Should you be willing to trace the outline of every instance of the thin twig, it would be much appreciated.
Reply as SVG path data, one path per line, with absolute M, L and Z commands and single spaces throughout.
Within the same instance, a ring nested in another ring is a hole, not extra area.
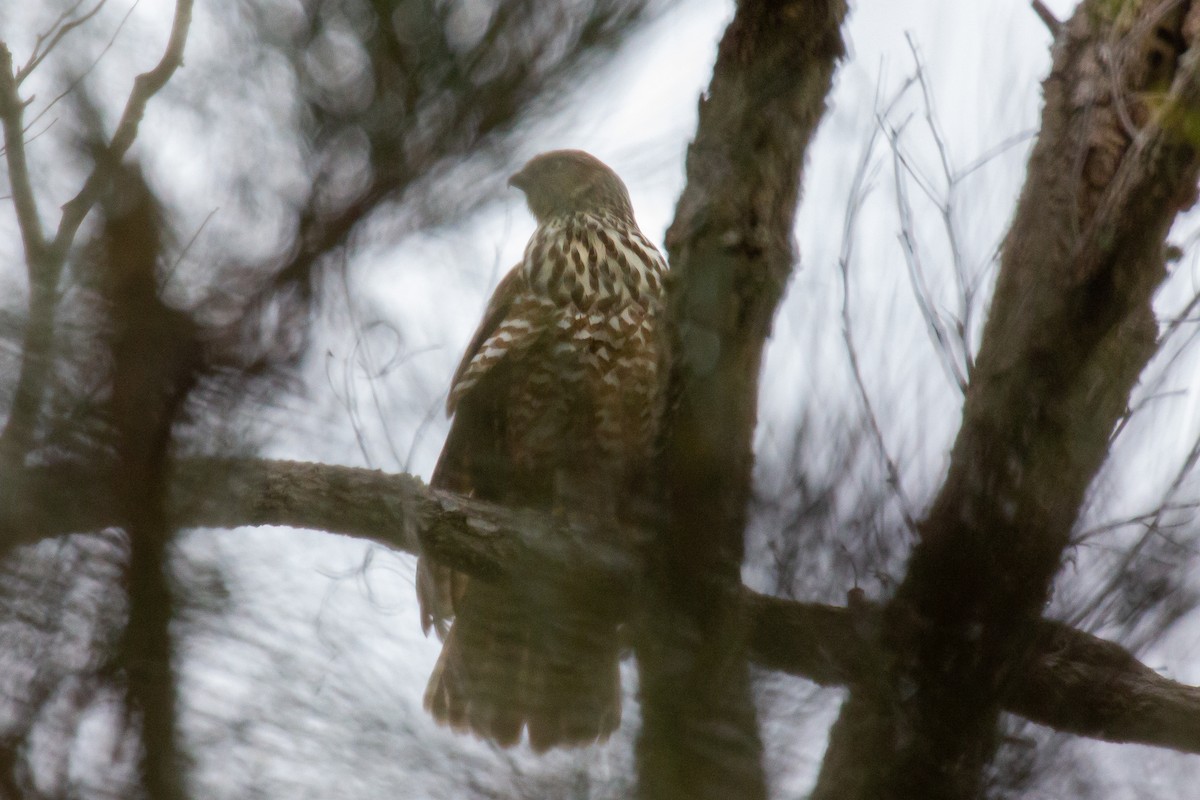
M 103 8 L 108 0 L 100 0 L 94 8 L 82 15 L 69 21 L 64 21 L 66 17 L 82 4 L 82 0 L 78 1 L 69 9 L 62 14 L 45 34 L 39 35 L 29 59 L 16 73 L 15 81 L 18 86 L 31 74 L 70 32 L 78 28 L 90 20 Z M 42 44 L 46 43 L 43 49 Z
M 205 217 L 192 235 L 186 243 L 168 271 L 164 274 L 162 282 L 164 290 L 169 285 L 178 269 L 208 224 L 220 208 L 215 206 Z
M 61 100 L 73 92 L 80 83 L 91 73 L 112 47 L 122 31 L 133 12 L 141 0 L 135 0 L 120 21 L 105 45 L 85 70 L 69 83 L 65 89 L 49 101 L 30 121 L 27 127 L 35 124 Z
M 58 117 L 49 122 L 46 126 L 36 133 L 30 136 L 23 138 L 26 145 L 36 140 L 47 133 L 58 122 Z M 31 122 L 26 124 L 23 130 L 23 134 L 27 134 L 31 130 L 33 123 Z M 7 148 L 0 145 L 0 158 L 6 157 L 7 153 Z M 12 199 L 11 196 L 5 196 L 0 199 Z
M 165 50 L 158 64 L 149 71 L 137 76 L 123 113 L 103 157 L 99 159 L 78 194 L 64 205 L 62 217 L 51 248 L 57 257 L 62 257 L 69 248 L 80 225 L 110 180 L 112 170 L 134 142 L 148 102 L 167 82 L 183 62 L 183 53 L 192 16 L 193 0 L 177 0 L 170 36 Z
M 1200 461 L 1200 437 L 1197 437 L 1169 487 L 1165 491 L 1161 502 L 1146 526 L 1146 530 L 1135 544 L 1126 551 L 1118 566 L 1113 570 L 1110 578 L 1086 606 L 1077 611 L 1067 623 L 1073 627 L 1080 627 L 1120 585 L 1126 579 L 1126 575 L 1130 567 L 1151 539 L 1161 534 L 1163 518 L 1169 510 L 1173 510 L 1182 505 L 1171 502 L 1186 479 Z
M 957 187 L 963 176 L 952 167 L 949 152 L 949 147 L 936 118 L 936 111 L 932 92 L 927 80 L 925 66 L 914 38 L 909 33 L 906 38 L 915 67 L 915 75 L 921 89 L 926 126 L 933 140 L 946 183 L 946 195 L 934 203 L 940 214 L 950 249 L 953 272 L 959 297 L 959 313 L 955 319 L 954 329 L 964 365 L 960 368 L 955 355 L 950 352 L 945 353 L 961 391 L 965 393 L 974 365 L 974 360 L 968 339 L 974 307 L 975 283 L 967 276 L 967 269 L 953 212 L 956 204 L 955 195 Z
M 78 0 L 64 9 L 63 9 L 55 19 L 44 32 L 38 34 L 29 59 L 16 74 L 26 74 L 30 71 L 29 66 L 40 50 L 43 44 L 54 35 L 57 29 L 83 4 L 84 0 Z
M 32 272 L 43 257 L 46 249 L 46 242 L 30 177 L 25 149 L 23 115 L 27 102 L 20 97 L 13 68 L 12 55 L 6 46 L 0 43 L 0 122 L 3 126 L 5 145 L 5 155 L 16 214 L 26 256 L 27 266 Z
M 1081 546 L 1102 535 L 1135 525 L 1148 525 L 1165 511 L 1181 512 L 1188 511 L 1194 511 L 1200 507 L 1200 503 L 1195 502 L 1187 503 L 1171 503 L 1165 504 L 1153 510 L 1098 524 L 1073 536 L 1070 541 L 1071 546 Z
M 852 374 L 874 442 L 887 472 L 887 482 L 897 499 L 905 524 L 915 536 L 918 531 L 914 508 L 901 483 L 900 472 L 888 449 L 872 403 L 866 389 L 853 340 L 852 319 L 850 312 L 850 272 L 853 261 L 853 247 L 858 212 L 867 193 L 868 174 L 879 126 L 875 126 L 871 133 L 853 178 L 845 216 L 839 265 L 842 273 L 843 295 L 842 309 L 843 337 Z M 889 106 L 889 111 L 913 83 L 912 78 L 902 86 Z
M 1156 368 L 1156 376 L 1151 383 L 1144 380 L 1143 384 L 1149 393 L 1147 397 L 1125 411 L 1117 423 L 1109 437 L 1110 444 L 1115 442 L 1127 427 L 1133 416 L 1147 407 L 1153 402 L 1165 398 L 1187 393 L 1183 390 L 1158 391 L 1169 375 L 1171 368 L 1200 336 L 1200 327 L 1193 330 L 1188 340 L 1176 347 L 1161 365 Z M 1190 317 L 1200 305 L 1200 292 L 1196 292 L 1181 312 L 1170 319 L 1156 341 L 1155 348 L 1156 355 L 1161 355 L 1166 349 L 1167 344 L 1172 342 L 1185 323 L 1200 321 Z
M 1035 12 L 1056 40 L 1060 36 L 1062 29 L 1062 24 L 1041 0 L 1033 0 L 1031 4 Z
M 997 144 L 985 151 L 974 160 L 958 171 L 956 177 L 960 180 L 970 175 L 1010 149 L 1031 140 L 1037 136 L 1037 130 L 1030 128 L 1007 137 Z
M 950 335 L 946 330 L 944 324 L 932 305 L 932 293 L 925 279 L 915 233 L 912 208 L 909 200 L 898 153 L 898 147 L 893 144 L 894 182 L 897 206 L 901 226 L 899 237 L 904 255 L 914 299 L 930 333 L 930 338 L 951 382 L 956 385 L 960 392 L 965 394 L 967 381 L 958 364 L 950 342 Z M 891 132 L 890 137 L 898 137 L 897 132 Z

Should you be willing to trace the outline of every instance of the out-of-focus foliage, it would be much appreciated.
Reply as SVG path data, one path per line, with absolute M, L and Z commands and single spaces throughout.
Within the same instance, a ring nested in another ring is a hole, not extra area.
M 30 457 L 34 463 L 64 459 L 98 476 L 129 476 L 129 432 L 142 424 L 150 438 L 169 434 L 171 451 L 249 452 L 262 434 L 251 424 L 261 403 L 277 404 L 285 380 L 306 356 L 322 290 L 361 249 L 455 222 L 493 196 L 503 183 L 479 179 L 505 172 L 520 135 L 546 115 L 580 72 L 604 62 L 659 4 L 649 0 L 600 0 L 237 2 L 198 4 L 184 69 L 153 103 L 134 152 L 162 204 L 154 230 L 124 232 L 121 249 L 106 248 L 105 227 L 92 221 L 82 229 L 58 294 L 49 372 Z M 272 650 L 267 619 L 246 634 L 241 668 L 221 661 L 196 671 L 185 668 L 213 626 L 225 619 L 234 571 L 202 568 L 212 558 L 165 558 L 175 588 L 169 595 L 138 599 L 125 533 L 116 530 L 49 541 L 9 554 L 0 572 L 5 681 L 0 701 L 0 795 L 7 797 L 126 797 L 136 792 L 144 726 L 125 690 L 144 670 L 124 623 L 141 612 L 193 635 L 178 641 L 185 764 L 210 730 L 203 723 L 239 680 L 266 680 L 286 674 L 307 692 L 306 674 L 325 671 L 323 656 L 276 661 L 291 645 Z M 170 7 L 138 8 L 100 2 L 97 14 L 71 31 L 23 85 L 33 183 L 50 231 L 58 221 L 53 209 L 77 190 L 112 130 L 133 78 L 166 43 L 161 15 Z M 152 387 L 140 420 L 130 395 L 140 347 L 157 351 L 164 334 L 136 328 L 145 322 L 114 279 L 134 260 L 141 239 L 150 258 L 151 277 L 132 302 L 167 300 L 173 314 L 199 337 L 198 386 L 175 419 L 157 419 Z M 0 311 L 3 370 L 0 397 L 7 405 L 23 354 L 20 343 L 26 320 L 20 240 L 6 216 L 3 223 L 4 286 L 13 286 Z M 91 10 L 65 0 L 35 8 L 0 8 L 0 38 L 13 48 L 18 65 L 54 24 Z M 279 785 L 280 776 L 261 775 L 249 757 L 244 770 L 217 776 L 203 769 L 187 780 L 245 788 Z M 387 724 L 363 738 L 376 744 L 363 758 L 384 760 L 402 732 Z M 230 671 L 226 687 L 188 692 L 224 670 Z M 270 677 L 253 670 L 255 646 L 274 664 Z M 254 724 L 247 715 L 220 709 L 222 723 Z M 222 741 L 269 747 L 249 732 Z M 102 201 L 119 215 L 120 192 Z M 381 724 L 348 711 L 366 729 Z M 129 484 L 130 498 L 147 487 Z
M 394 233 L 451 221 L 490 197 L 478 179 L 495 173 L 511 149 L 513 134 L 545 112 L 570 77 L 612 50 L 647 11 L 647 1 L 625 0 L 535 2 L 531 0 L 440 2 L 425 0 L 248 4 L 241 6 L 251 41 L 260 43 L 256 58 L 285 74 L 274 78 L 291 87 L 297 104 L 291 121 L 303 152 L 303 173 L 292 193 L 292 237 L 280 251 L 287 260 L 276 280 L 306 282 L 311 261 L 346 243 L 354 228 L 376 209 L 387 205 L 389 222 L 379 222 Z
M 458 221 L 495 198 L 517 152 L 539 124 L 564 111 L 562 99 L 668 0 L 327 0 L 200 3 L 184 68 L 153 102 L 134 154 L 164 208 L 164 244 L 157 268 L 162 295 L 198 323 L 206 351 L 200 383 L 174 428 L 178 452 L 248 453 L 271 434 L 255 423 L 308 390 L 296 376 L 322 378 L 320 312 L 356 257 L 432 230 L 454 237 Z M 813 159 L 800 235 L 805 258 L 768 358 L 754 516 L 745 572 L 754 585 L 806 600 L 841 602 L 851 586 L 884 597 L 900 576 L 912 537 L 904 514 L 919 514 L 938 482 L 962 397 L 948 377 L 977 343 L 1001 233 L 1017 186 L 1034 102 L 981 120 L 974 107 L 940 109 L 946 140 L 913 142 L 922 120 L 938 114 L 920 99 L 890 115 L 869 106 L 879 75 L 874 62 L 862 65 L 869 87 L 853 95 L 848 63 L 839 90 L 863 105 L 837 104 Z M 633 777 L 627 735 L 591 765 L 555 752 L 538 767 L 396 713 L 419 710 L 405 690 L 426 680 L 415 619 L 393 612 L 411 602 L 410 574 L 400 559 L 304 532 L 200 532 L 180 536 L 171 560 L 183 751 L 193 759 L 196 796 L 430 796 L 449 784 L 424 784 L 414 775 L 447 775 L 468 796 L 627 797 Z M 52 540 L 10 556 L 0 574 L 0 796 L 127 797 L 136 780 L 138 720 L 128 718 L 117 651 L 125 620 L 128 541 L 116 530 Z M 1175 401 L 1194 370 L 1193 256 L 1188 255 L 1159 297 L 1165 347 L 1146 377 L 1088 506 L 1050 611 L 1144 652 L 1195 606 L 1195 486 L 1179 431 L 1195 426 Z M 73 192 L 123 103 L 131 77 L 158 56 L 167 4 L 118 5 L 111 1 L 28 79 L 30 156 L 47 221 Z M 103 411 L 113 392 L 108 318 L 95 282 L 99 230 L 86 226 L 60 291 L 52 373 L 40 422 L 36 459 L 110 460 L 113 434 Z M 1013 721 L 991 785 L 998 797 L 1050 786 L 1063 795 L 1104 796 L 1090 746 Z M 763 675 L 758 683 L 769 766 L 781 794 L 795 793 L 796 751 L 818 758 L 833 698 L 796 679 Z M 0 217 L 0 406 L 8 407 L 25 319 L 21 243 L 6 214 Z M 845 234 L 859 245 L 845 297 L 838 277 L 841 198 L 850 190 L 858 151 L 839 162 L 829 141 L 872 136 L 877 146 L 864 169 L 873 211 Z M 20 52 L 71 1 L 0 4 L 0 36 Z M 301 443 L 314 460 L 358 434 L 355 408 L 338 408 L 327 440 Z M 871 408 L 865 408 L 846 366 L 840 307 L 846 301 Z M 342 318 L 355 337 L 384 349 L 394 332 L 380 323 Z M 433 391 L 402 385 L 412 396 L 390 402 L 439 410 Z M 291 420 L 283 439 L 321 428 L 325 420 Z M 962 338 L 939 352 L 931 319 Z M 379 381 L 407 349 L 363 370 Z M 637 705 L 626 703 L 626 733 L 637 726 Z M 313 574 L 328 582 L 327 594 L 313 596 Z M 490 781 L 499 761 L 512 782 Z M 914 247 L 926 272 L 913 274 Z

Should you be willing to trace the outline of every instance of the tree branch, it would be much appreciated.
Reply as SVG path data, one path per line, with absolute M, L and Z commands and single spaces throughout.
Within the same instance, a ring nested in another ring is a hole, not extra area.
M 1062 24 L 1041 0 L 1032 0 L 1032 6 L 1035 13 L 1051 33 L 1055 39 L 1061 34 L 1062 28 Z
M 0 117 L 3 123 L 13 198 L 23 239 L 30 286 L 30 311 L 23 342 L 21 369 L 17 379 L 12 406 L 0 440 L 0 462 L 15 462 L 24 456 L 29 447 L 49 371 L 58 283 L 65 260 L 82 222 L 111 181 L 113 172 L 135 140 L 148 100 L 164 86 L 181 64 L 192 15 L 193 0 L 177 0 L 169 40 L 156 67 L 137 76 L 115 132 L 77 195 L 64 205 L 54 240 L 46 242 L 29 178 L 21 122 L 25 102 L 18 96 L 17 85 L 29 73 L 14 74 L 11 53 L 0 44 Z
M 415 554 L 419 546 L 449 565 L 481 580 L 494 580 L 515 566 L 536 559 L 627 591 L 640 573 L 640 561 L 628 551 L 590 541 L 585 530 L 563 532 L 557 520 L 433 491 L 411 475 L 311 463 L 252 460 L 190 459 L 177 464 L 172 485 L 171 525 L 183 527 L 224 527 L 278 525 L 320 530 L 373 542 L 393 550 Z M 1036 644 L 1003 701 L 1005 710 L 1058 730 L 1108 741 L 1137 743 L 1200 754 L 1200 689 L 1169 680 L 1140 663 L 1122 647 L 1053 621 L 1043 620 L 1037 624 Z M 783 600 L 743 590 L 750 656 L 762 667 L 799 676 L 827 686 L 869 686 L 881 661 L 882 612 L 879 607 L 855 599 L 845 608 Z M 21 474 L 23 505 L 41 510 L 38 524 L 24 529 L 27 543 L 66 532 L 91 530 L 119 522 L 121 513 L 110 493 L 89 473 L 56 467 Z
M 54 257 L 61 262 L 72 243 L 80 225 L 111 180 L 113 171 L 136 139 L 139 127 L 149 100 L 163 88 L 183 62 L 183 54 L 192 18 L 193 0 L 177 0 L 169 39 L 159 62 L 150 70 L 137 76 L 121 117 L 103 156 L 99 159 L 79 192 L 63 206 L 63 212 L 51 249 Z
M 805 153 L 824 111 L 834 69 L 845 50 L 840 30 L 847 11 L 845 0 L 774 2 L 742 1 L 720 44 L 711 82 L 700 104 L 698 131 L 686 157 L 687 182 L 666 240 L 671 264 L 666 325 L 667 402 L 661 432 L 661 455 L 651 467 L 653 501 L 646 525 L 657 533 L 635 625 L 642 717 L 638 743 L 639 796 L 648 800 L 739 797 L 749 800 L 767 795 L 760 740 L 746 659 L 746 632 L 738 592 L 748 511 L 760 368 L 766 339 L 796 259 L 792 239 Z
M 1004 245 L 1001 268 L 946 479 L 920 528 L 921 536 L 904 579 L 884 615 L 888 658 L 882 663 L 875 684 L 856 693 L 836 726 L 813 800 L 892 797 L 971 798 L 979 794 L 984 767 L 995 753 L 999 712 L 1028 681 L 1021 671 L 1043 636 L 1040 615 L 1089 484 L 1108 454 L 1111 432 L 1127 406 L 1130 391 L 1154 350 L 1156 326 L 1150 298 L 1164 275 L 1164 241 L 1172 221 L 1194 198 L 1200 159 L 1186 123 L 1200 107 L 1200 54 L 1185 37 L 1182 4 L 1163 0 L 1123 7 L 1118 17 L 1107 2 L 1085 2 L 1062 30 L 1046 82 L 1041 132 L 1031 156 L 1025 187 Z M 1161 106 L 1146 100 L 1158 87 L 1170 87 Z M 1115 64 L 1105 54 L 1121 53 Z
M 188 795 L 177 728 L 178 705 L 171 626 L 176 616 L 176 598 L 169 575 L 169 546 L 174 532 L 167 520 L 168 473 L 172 430 L 201 369 L 197 324 L 184 312 L 169 307 L 161 298 L 157 269 L 161 261 L 164 226 L 161 208 L 138 168 L 122 164 L 102 204 L 103 216 L 97 241 L 100 246 L 94 267 L 109 324 L 103 336 L 111 363 L 111 390 L 104 415 L 114 434 L 114 464 L 106 485 L 121 510 L 121 526 L 130 541 L 126 574 L 128 613 L 123 634 L 111 657 L 112 671 L 125 676 L 127 715 L 141 727 L 140 784 L 152 800 L 185 800 Z
M 30 292 L 29 317 L 24 330 L 21 365 L 8 418 L 0 435 L 0 464 L 17 464 L 28 449 L 48 367 L 49 350 L 53 335 L 53 316 L 58 269 L 52 263 L 30 178 L 24 138 L 23 117 L 26 101 L 20 97 L 10 51 L 0 43 L 0 120 L 3 124 L 10 189 L 25 253 L 26 269 Z
M 70 18 L 83 2 L 80 0 L 72 6 L 63 11 L 46 32 L 38 36 L 34 48 L 27 61 L 15 74 L 15 81 L 17 85 L 24 81 L 46 58 L 68 34 L 82 26 L 94 17 L 105 6 L 106 0 L 99 0 L 94 7 L 78 16 Z
M 24 140 L 23 117 L 27 101 L 21 98 L 18 91 L 18 77 L 14 70 L 12 55 L 6 45 L 0 42 L 0 121 L 3 125 L 6 163 L 8 167 L 10 188 L 29 269 L 33 270 L 47 247 L 30 178 Z

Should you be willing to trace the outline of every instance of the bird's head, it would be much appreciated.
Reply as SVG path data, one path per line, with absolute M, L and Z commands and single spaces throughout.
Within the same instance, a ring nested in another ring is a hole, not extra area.
M 509 179 L 509 185 L 521 189 L 525 194 L 529 208 L 539 223 L 554 217 L 579 212 L 611 213 L 633 222 L 632 208 L 627 189 L 615 172 L 594 156 L 580 150 L 556 150 L 537 155 Z

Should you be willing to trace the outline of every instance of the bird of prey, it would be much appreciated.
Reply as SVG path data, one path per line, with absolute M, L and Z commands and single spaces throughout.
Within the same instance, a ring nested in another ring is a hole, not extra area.
M 454 419 L 430 485 L 507 506 L 541 509 L 564 517 L 616 520 L 652 455 L 662 398 L 661 331 L 666 265 L 658 250 L 637 227 L 627 189 L 616 173 L 596 158 L 579 150 L 558 150 L 535 156 L 508 183 L 523 191 L 537 224 L 521 260 L 499 284 L 452 380 L 446 407 Z M 618 621 L 611 615 L 587 613 L 594 604 L 585 587 L 530 588 L 538 583 L 511 577 L 497 584 L 471 580 L 424 555 L 418 562 L 417 586 L 423 630 L 435 630 L 445 643 L 425 693 L 425 706 L 438 721 L 509 747 L 526 731 L 534 750 L 586 744 L 607 738 L 620 720 Z

